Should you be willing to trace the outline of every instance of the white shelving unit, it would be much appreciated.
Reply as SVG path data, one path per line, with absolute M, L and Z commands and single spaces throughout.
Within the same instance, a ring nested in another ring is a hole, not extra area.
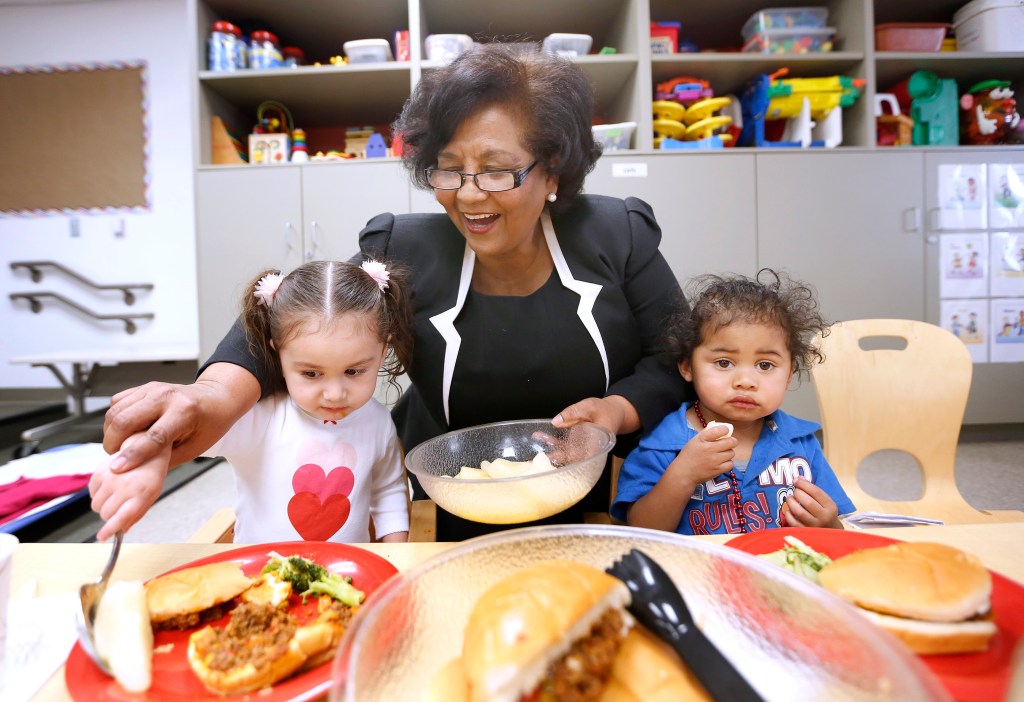
M 708 80 L 718 95 L 735 94 L 752 77 L 787 67 L 791 76 L 817 77 L 840 74 L 866 80 L 866 88 L 857 103 L 844 111 L 844 147 L 874 147 L 873 95 L 885 91 L 917 69 L 928 69 L 957 80 L 962 90 L 977 81 L 999 76 L 1019 83 L 1024 77 L 1024 53 L 910 53 L 874 51 L 874 24 L 898 21 L 949 21 L 965 0 L 792 0 L 787 6 L 827 6 L 830 24 L 839 30 L 834 52 L 797 55 L 739 53 L 742 25 L 752 13 L 765 7 L 765 0 L 698 1 L 668 0 L 518 0 L 514 3 L 473 0 L 318 0 L 301 3 L 282 3 L 276 0 L 195 0 L 198 65 L 206 66 L 206 40 L 213 21 L 223 18 L 249 28 L 269 28 L 280 36 L 282 44 L 303 47 L 309 60 L 325 64 L 294 69 L 246 70 L 226 74 L 201 70 L 198 76 L 200 137 L 198 163 L 209 164 L 209 115 L 218 114 L 240 135 L 249 132 L 259 102 L 272 98 L 289 106 L 299 127 L 389 125 L 421 75 L 439 65 L 424 58 L 423 40 L 432 33 L 466 33 L 478 40 L 539 41 L 552 32 L 586 33 L 593 37 L 593 50 L 614 47 L 615 54 L 583 56 L 577 59 L 596 87 L 598 117 L 608 122 L 636 121 L 639 126 L 632 146 L 639 151 L 653 149 L 650 108 L 655 84 L 685 74 Z M 341 54 L 344 41 L 376 37 L 391 40 L 398 28 L 410 31 L 410 61 L 344 66 L 329 65 L 329 57 Z M 680 21 L 683 35 L 699 45 L 701 52 L 666 55 L 651 54 L 648 28 L 651 21 Z
M 586 182 L 588 192 L 640 197 L 653 205 L 664 233 L 662 249 L 681 281 L 704 272 L 734 271 L 749 274 L 766 265 L 783 268 L 817 285 L 824 311 L 832 319 L 895 316 L 937 322 L 934 251 L 926 222 L 932 164 L 965 158 L 992 163 L 1024 163 L 1024 147 L 875 147 L 874 96 L 921 68 L 956 79 L 962 92 L 981 79 L 1004 78 L 1024 89 L 1024 53 L 907 53 L 874 51 L 874 25 L 886 22 L 948 22 L 966 0 L 788 0 L 784 6 L 827 6 L 838 35 L 835 50 L 821 55 L 739 54 L 742 26 L 752 13 L 771 5 L 761 0 L 333 0 L 283 3 L 278 0 L 192 0 L 200 67 L 206 65 L 206 38 L 215 19 L 275 31 L 284 45 L 300 45 L 310 61 L 327 62 L 349 39 L 391 38 L 397 28 L 410 31 L 410 61 L 223 73 L 199 71 L 197 81 L 198 230 L 200 265 L 200 321 L 202 354 L 209 353 L 233 317 L 237 289 L 260 265 L 290 267 L 310 258 L 347 258 L 355 249 L 355 236 L 373 213 L 440 210 L 429 194 L 413 189 L 396 158 L 281 166 L 210 166 L 209 125 L 212 114 L 223 118 L 238 135 L 250 131 L 260 101 L 275 99 L 289 106 L 297 125 L 308 129 L 391 124 L 422 74 L 439 66 L 423 57 L 423 40 L 431 33 L 466 33 L 478 40 L 536 41 L 554 32 L 590 33 L 594 49 L 613 47 L 616 53 L 576 58 L 595 85 L 598 117 L 607 122 L 638 122 L 632 149 L 606 153 Z M 864 92 L 856 103 L 843 111 L 843 144 L 835 149 L 726 149 L 722 151 L 654 151 L 651 106 L 656 84 L 683 75 L 709 80 L 717 95 L 736 93 L 747 81 L 786 66 L 794 78 L 842 75 L 865 79 Z M 1024 421 L 1024 377 L 1018 364 L 979 364 L 967 422 Z M 680 21 L 683 34 L 707 52 L 654 56 L 649 46 L 650 21 Z M 789 409 L 807 417 L 817 416 L 812 389 L 806 382 Z M 616 174 L 615 166 L 647 175 L 628 179 Z M 282 170 L 278 178 L 253 172 Z

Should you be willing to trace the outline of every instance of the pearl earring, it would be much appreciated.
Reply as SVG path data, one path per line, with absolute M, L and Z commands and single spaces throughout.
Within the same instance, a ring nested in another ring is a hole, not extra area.
M 557 199 L 557 194 L 554 192 L 549 192 L 546 198 L 549 203 L 554 203 Z

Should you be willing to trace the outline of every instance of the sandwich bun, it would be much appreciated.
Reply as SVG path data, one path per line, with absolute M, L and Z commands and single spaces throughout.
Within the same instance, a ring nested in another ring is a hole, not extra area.
M 878 625 L 890 632 L 917 654 L 928 655 L 979 652 L 987 649 L 992 638 L 997 632 L 997 627 L 991 617 L 957 622 L 940 622 L 911 619 L 887 615 L 861 609 L 862 613 Z
M 466 676 L 465 669 L 461 658 L 453 658 L 442 667 L 432 679 L 427 691 L 425 702 L 464 702 L 469 700 L 470 694 L 469 680 Z
M 156 628 L 175 628 L 186 629 L 198 625 L 203 619 L 206 611 L 229 602 L 249 588 L 253 581 L 243 573 L 237 562 L 219 562 L 180 570 L 153 579 L 146 584 L 146 601 L 152 623 Z M 210 617 L 221 615 L 219 611 Z
M 140 693 L 149 689 L 152 681 L 152 655 L 154 638 L 147 607 L 145 590 L 142 581 L 114 581 L 108 586 L 98 603 L 94 628 L 95 645 L 100 658 L 106 661 L 116 681 L 129 693 Z
M 975 556 L 946 545 L 924 542 L 907 542 L 861 550 L 836 559 L 818 573 L 822 586 L 864 610 L 872 620 L 901 639 L 916 653 L 953 653 L 984 650 L 997 629 L 990 615 L 992 584 L 990 574 Z
M 591 631 L 613 611 L 612 625 L 618 630 L 600 633 L 612 639 L 611 648 L 602 647 L 601 654 L 613 654 L 633 621 L 624 609 L 630 602 L 630 592 L 621 581 L 592 566 L 568 561 L 546 561 L 519 570 L 490 588 L 476 601 L 465 630 L 462 660 L 472 700 L 518 701 L 523 693 L 535 690 L 548 674 L 549 666 L 565 657 L 578 641 L 592 635 Z
M 711 697 L 692 673 L 682 662 L 673 650 L 644 627 L 637 625 L 631 629 L 618 652 L 612 670 L 612 677 L 598 702 L 712 702 Z

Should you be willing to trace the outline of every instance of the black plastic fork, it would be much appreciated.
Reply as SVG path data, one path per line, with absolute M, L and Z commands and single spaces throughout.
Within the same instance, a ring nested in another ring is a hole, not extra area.
M 625 583 L 633 597 L 628 611 L 641 623 L 672 646 L 713 699 L 719 702 L 761 702 L 761 697 L 696 625 L 682 595 L 669 575 L 651 558 L 637 549 L 633 549 L 605 571 Z

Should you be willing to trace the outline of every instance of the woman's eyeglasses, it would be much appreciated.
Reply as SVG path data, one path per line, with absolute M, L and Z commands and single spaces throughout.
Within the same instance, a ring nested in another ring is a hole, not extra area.
M 522 182 L 538 162 L 536 161 L 529 166 L 520 170 L 503 170 L 487 171 L 479 173 L 464 173 L 459 171 L 433 168 L 425 169 L 428 184 L 435 189 L 442 190 L 458 190 L 464 185 L 466 178 L 471 178 L 478 189 L 489 192 L 501 192 L 510 190 L 520 187 Z

